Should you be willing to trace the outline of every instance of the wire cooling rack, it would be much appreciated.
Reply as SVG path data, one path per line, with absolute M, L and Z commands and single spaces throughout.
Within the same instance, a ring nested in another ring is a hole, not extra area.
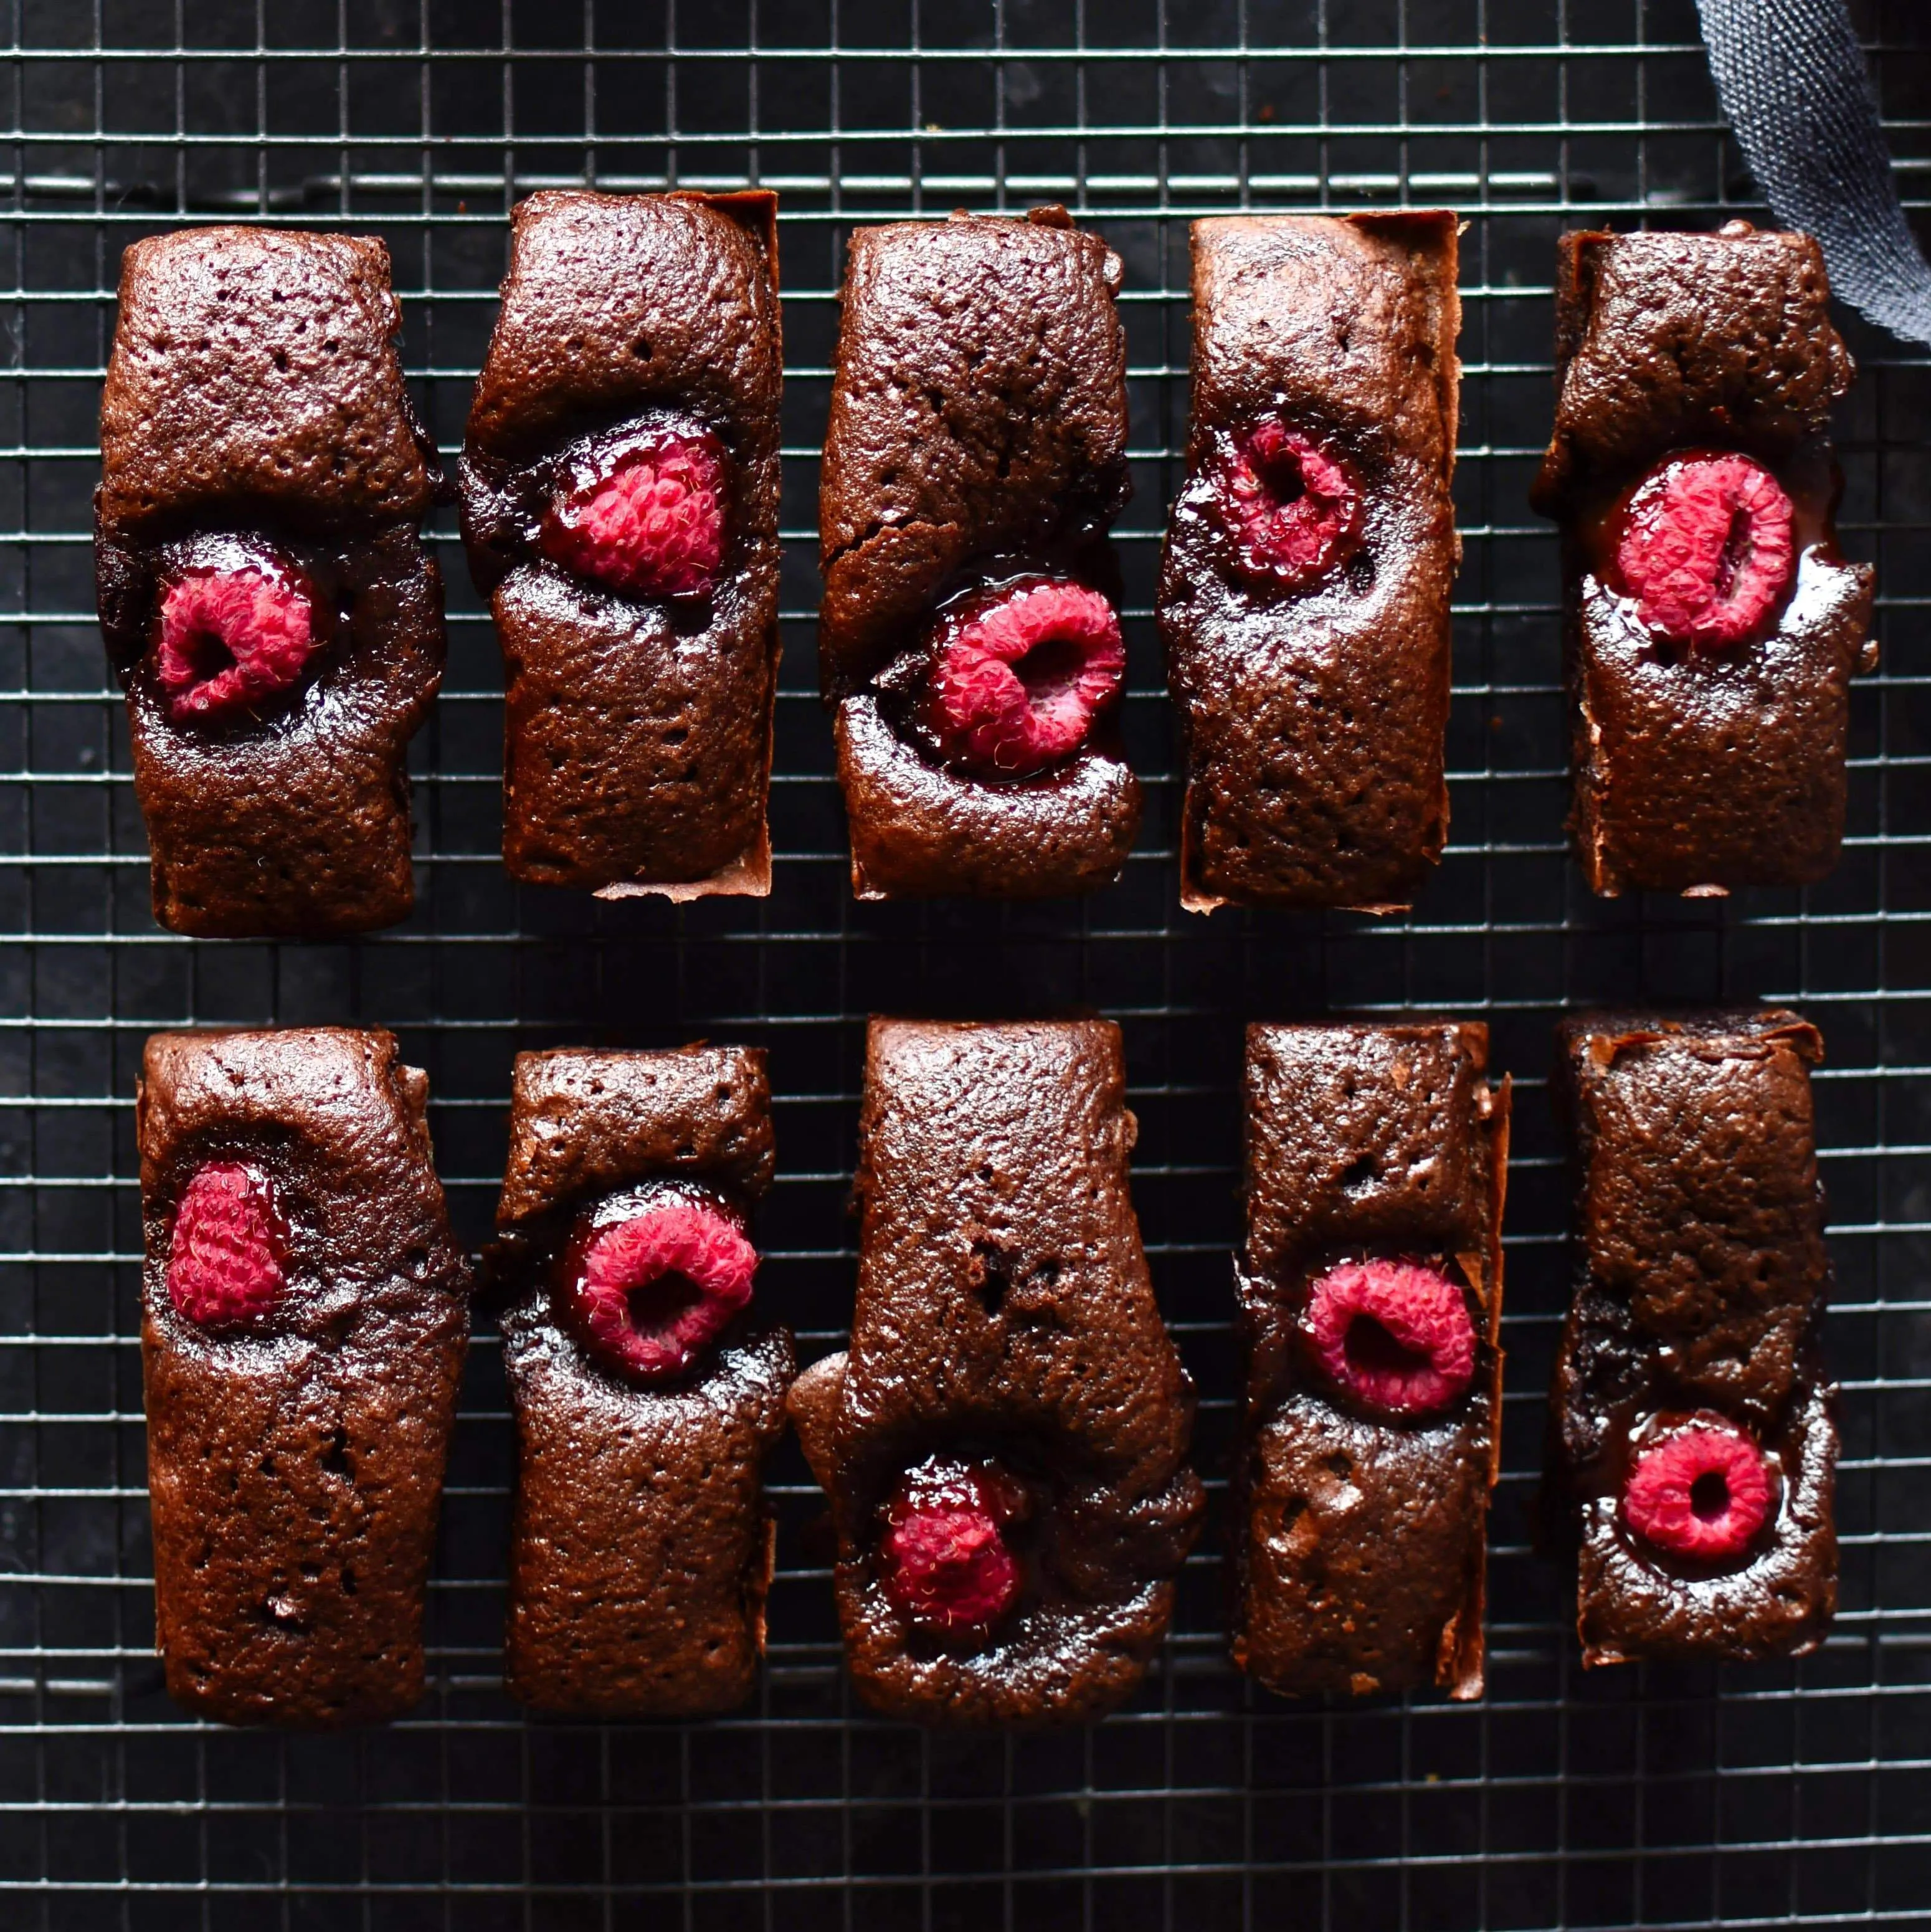
M 0 14 L 0 1923 L 31 1928 L 1446 1928 L 1922 1924 L 1931 1915 L 1931 367 L 1855 326 L 1862 377 L 1841 422 L 1846 548 L 1879 565 L 1885 668 L 1853 701 L 1852 836 L 1837 874 L 1807 893 L 1593 902 L 1563 854 L 1556 547 L 1524 496 L 1551 414 L 1551 278 L 1565 227 L 1705 225 L 1758 211 L 1724 137 L 1685 0 L 12 0 Z M 431 1600 L 433 1690 L 420 1712 L 384 1732 L 296 1740 L 202 1728 L 169 1705 L 152 1654 L 130 1093 L 145 1034 L 187 1024 L 362 1021 L 394 1026 L 433 1082 L 432 1120 L 460 1227 L 487 1227 L 504 1150 L 507 1080 L 517 1048 L 583 1040 L 666 1046 L 703 1035 L 772 1049 L 781 1171 L 760 1291 L 815 1354 L 834 1345 L 853 1280 L 848 1178 L 863 1016 L 873 1008 L 988 1016 L 1090 1006 L 1125 1028 L 1141 1137 L 1135 1192 L 1159 1288 L 1202 1393 L 1200 1456 L 1219 1504 L 1234 1387 L 1228 1253 L 1237 1236 L 1237 1075 L 1242 1025 L 1257 1017 L 1432 1007 L 1485 1016 L 1516 1078 L 1504 1472 L 1495 1521 L 1486 1702 L 1291 1706 L 1250 1692 L 1223 1656 L 1216 1538 L 1197 1555 L 1162 1666 L 1126 1714 L 1091 1730 L 1018 1739 L 928 1736 L 868 1718 L 840 1669 L 811 1492 L 794 1450 L 775 1470 L 782 1520 L 769 1670 L 742 1716 L 693 1726 L 524 1723 L 499 1687 L 510 1437 L 495 1335 L 478 1333 L 465 1390 Z M 139 235 L 187 219 L 274 219 L 385 236 L 407 316 L 405 357 L 446 455 L 458 441 L 503 262 L 507 208 L 538 186 L 774 185 L 781 194 L 787 332 L 784 637 L 772 897 L 682 909 L 517 890 L 498 864 L 500 665 L 445 514 L 436 526 L 451 611 L 448 680 L 416 751 L 420 908 L 405 928 L 347 945 L 191 944 L 158 932 L 148 913 L 142 832 L 92 616 L 88 493 L 120 251 Z M 856 906 L 814 686 L 814 498 L 844 240 L 856 223 L 1061 200 L 1118 248 L 1126 263 L 1136 496 L 1120 530 L 1132 662 L 1128 736 L 1150 784 L 1148 826 L 1123 882 L 1082 906 Z M 1148 610 L 1186 413 L 1186 218 L 1223 209 L 1447 204 L 1466 212 L 1452 830 L 1440 874 L 1411 918 L 1180 913 L 1174 852 L 1177 785 Z M 1564 1192 L 1545 1077 L 1556 1013 L 1568 1002 L 1788 1000 L 1819 1021 L 1831 1054 L 1817 1089 L 1840 1297 L 1829 1318 L 1843 1391 L 1843 1611 L 1822 1652 L 1797 1665 L 1579 1672 L 1561 1580 L 1525 1544 L 1554 1329 L 1565 1296 Z M 1931 170 L 1931 38 L 1915 0 L 1863 21 L 1908 197 L 1920 211 Z

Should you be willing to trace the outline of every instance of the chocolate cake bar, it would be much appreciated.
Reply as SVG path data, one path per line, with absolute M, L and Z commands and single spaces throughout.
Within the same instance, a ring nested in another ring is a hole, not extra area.
M 1182 716 L 1189 764 L 1181 834 L 1183 902 L 1201 912 L 1225 903 L 1395 910 L 1409 902 L 1440 856 L 1449 818 L 1444 745 L 1450 691 L 1450 598 L 1459 554 L 1451 494 L 1459 392 L 1456 217 L 1444 212 L 1221 218 L 1193 224 L 1192 411 L 1186 479 L 1169 521 L 1157 604 L 1171 688 Z
M 424 1595 L 468 1325 L 469 1264 L 452 1238 L 424 1121 L 426 1076 L 399 1063 L 396 1041 L 386 1032 L 320 1029 L 154 1035 L 147 1042 L 136 1106 L 145 1237 L 142 1333 L 159 1646 L 169 1693 L 196 1715 L 224 1722 L 322 1728 L 393 1718 L 422 1694 Z
M 1558 284 L 1558 404 L 1553 437 L 1531 496 L 1563 526 L 1573 777 L 1572 840 L 1592 890 L 1609 896 L 1635 887 L 1696 894 L 1816 882 L 1835 866 L 1844 829 L 1849 679 L 1876 662 L 1869 636 L 1873 573 L 1837 555 L 1834 518 L 1841 483 L 1830 452 L 1830 411 L 1851 385 L 1852 363 L 1828 316 L 1828 280 L 1817 243 L 1802 234 L 1756 232 L 1740 220 L 1715 233 L 1570 234 L 1564 238 Z
M 1561 1027 L 1558 1097 L 1571 1124 L 1577 1160 L 1576 1286 L 1555 1376 L 1546 1507 L 1552 1530 L 1579 1549 L 1579 1627 L 1586 1665 L 1658 1657 L 1750 1658 L 1800 1654 L 1821 1643 L 1836 1606 L 1837 1552 L 1831 1501 L 1837 1437 L 1817 1337 L 1830 1278 L 1815 1153 L 1809 1068 L 1822 1057 L 1819 1035 L 1795 1012 L 1771 1010 L 1683 1016 L 1582 1015 Z
M 198 935 L 322 937 L 382 927 L 408 914 L 413 898 L 406 749 L 438 689 L 445 654 L 440 578 L 418 532 L 443 482 L 433 444 L 413 413 L 394 344 L 401 320 L 380 240 L 238 227 L 187 230 L 136 242 L 123 256 L 118 320 L 100 411 L 103 478 L 96 497 L 96 586 L 103 638 L 127 699 L 136 795 L 149 832 L 154 917 L 170 930 Z
M 511 1695 L 533 1708 L 580 1715 L 686 1717 L 734 1709 L 751 1694 L 763 1646 L 763 1606 L 772 1564 L 772 1523 L 761 1491 L 761 1466 L 785 1428 L 784 1402 L 796 1364 L 789 1330 L 750 1310 L 755 1255 L 745 1223 L 775 1170 L 769 1090 L 761 1050 L 694 1047 L 676 1052 L 561 1051 L 519 1054 L 514 1071 L 509 1153 L 492 1263 L 517 1297 L 502 1324 L 518 1449 L 505 1675 Z
M 1245 1379 L 1243 1427 L 1234 1483 L 1232 1646 L 1236 1664 L 1269 1689 L 1290 1696 L 1400 1691 L 1436 1684 L 1461 1700 L 1482 1694 L 1486 1519 L 1500 1453 L 1501 1246 L 1510 1093 L 1484 1078 L 1489 1040 L 1482 1024 L 1447 1022 L 1249 1027 L 1246 1060 L 1247 1245 L 1237 1275 Z
M 857 230 L 851 240 L 821 484 L 820 674 L 835 725 L 858 896 L 1045 897 L 1089 891 L 1118 875 L 1138 830 L 1140 789 L 1120 751 L 1117 715 L 1126 659 L 1117 613 L 1120 578 L 1106 532 L 1128 496 L 1125 336 L 1114 302 L 1123 274 L 1118 256 L 1053 207 L 1019 220 L 968 216 Z
M 768 893 L 771 874 L 767 813 L 777 661 L 781 352 L 774 196 L 764 193 L 639 196 L 552 190 L 517 204 L 500 310 L 472 408 L 460 473 L 463 526 L 472 578 L 490 599 L 506 664 L 504 862 L 518 879 L 618 896 Z
M 1128 1190 L 1128 1156 L 1136 1128 L 1126 1106 L 1119 1030 L 1106 1021 L 980 1025 L 873 1020 L 868 1036 L 857 1188 L 862 1215 L 856 1304 L 848 1349 L 815 1363 L 794 1384 L 790 1406 L 808 1463 L 829 1497 L 838 1540 L 835 1590 L 850 1673 L 866 1702 L 888 1714 L 936 1722 L 1024 1724 L 1097 1717 L 1132 1693 L 1168 1627 L 1176 1574 L 1196 1532 L 1203 1492 L 1186 1462 L 1193 1393 L 1156 1308 Z

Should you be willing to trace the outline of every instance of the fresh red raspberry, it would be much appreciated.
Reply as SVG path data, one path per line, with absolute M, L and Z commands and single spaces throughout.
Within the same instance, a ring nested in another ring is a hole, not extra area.
M 1353 548 L 1360 534 L 1362 494 L 1351 469 L 1306 436 L 1269 418 L 1237 439 L 1223 467 L 1224 506 L 1244 573 L 1264 585 L 1284 590 L 1303 587 L 1327 573 Z
M 883 1587 L 894 1606 L 915 1625 L 934 1634 L 952 1634 L 988 1629 L 1012 1609 L 1021 1591 L 1020 1564 L 1003 1538 L 1003 1527 L 1024 1511 L 1024 1496 L 1018 1484 L 991 1466 L 934 1456 L 907 1474 L 888 1507 L 881 1553 Z
M 264 1314 L 273 1306 L 284 1286 L 286 1234 L 268 1178 L 252 1167 L 234 1162 L 214 1162 L 201 1166 L 184 1188 L 177 1206 L 166 1276 L 170 1300 L 183 1317 L 210 1328 L 237 1325 Z
M 251 706 L 294 685 L 316 645 L 310 599 L 292 583 L 277 574 L 253 568 L 190 570 L 169 586 L 163 598 L 156 669 L 171 719 L 178 723 L 199 716 L 218 718 Z
M 1752 636 L 1783 597 L 1792 580 L 1795 552 L 1792 502 L 1770 471 L 1749 457 L 1726 454 L 1675 458 L 1658 466 L 1633 493 L 1626 511 L 1617 556 L 1617 569 L 1644 625 L 1683 644 L 1718 650 Z
M 1391 1417 L 1421 1417 L 1444 1410 L 1465 1391 L 1474 1376 L 1476 1355 L 1475 1335 L 1463 1293 L 1454 1282 L 1432 1268 L 1405 1262 L 1377 1260 L 1338 1266 L 1313 1285 L 1305 1320 L 1315 1353 L 1332 1382 L 1365 1406 Z
M 569 1301 L 591 1348 L 613 1366 L 647 1382 L 667 1379 L 683 1372 L 751 1299 L 757 1252 L 739 1229 L 720 1213 L 700 1205 L 679 1203 L 654 1208 L 597 1231 L 588 1243 L 570 1282 Z
M 724 458 L 718 440 L 708 434 L 667 433 L 623 454 L 613 468 L 556 500 L 543 521 L 540 547 L 553 560 L 622 595 L 638 598 L 703 598 L 715 590 L 723 557 Z
M 983 776 L 1017 778 L 1034 773 L 1072 754 L 1085 740 L 1096 713 L 1117 698 L 1123 678 L 1125 652 L 1118 617 L 1108 599 L 1095 590 L 1064 581 L 1036 580 L 1019 585 L 972 608 L 942 636 L 932 680 L 932 714 L 944 755 Z
M 1757 1444 L 1744 1431 L 1719 1417 L 1700 1418 L 1653 1441 L 1637 1454 L 1623 1496 L 1624 1516 L 1633 1531 L 1657 1549 L 1711 1562 L 1734 1559 L 1750 1548 L 1767 1520 L 1773 1495 L 1771 1474 Z

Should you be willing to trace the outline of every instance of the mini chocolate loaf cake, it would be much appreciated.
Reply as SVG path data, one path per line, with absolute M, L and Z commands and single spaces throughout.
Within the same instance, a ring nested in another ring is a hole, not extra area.
M 154 917 L 168 929 L 201 936 L 323 937 L 382 927 L 406 916 L 414 902 L 406 750 L 438 690 L 445 655 L 440 578 L 418 531 L 444 482 L 433 446 L 412 410 L 394 344 L 401 320 L 380 240 L 236 227 L 187 230 L 136 242 L 123 256 L 118 325 L 100 411 L 103 478 L 96 497 L 96 586 L 103 638 L 127 701 L 136 795 L 149 831 Z
M 1176 1575 L 1196 1533 L 1202 1488 L 1186 1463 L 1194 1394 L 1156 1308 L 1127 1186 L 1132 1138 L 1117 1028 L 1105 1021 L 982 1025 L 873 1020 L 868 1038 L 857 1190 L 863 1212 L 856 1304 L 848 1350 L 814 1364 L 794 1384 L 790 1406 L 808 1461 L 829 1497 L 839 1549 L 835 1581 L 850 1670 L 865 1701 L 888 1714 L 934 1722 L 1022 1724 L 1096 1718 L 1132 1693 L 1168 1627 Z
M 468 1325 L 469 1266 L 452 1238 L 424 1121 L 426 1076 L 400 1063 L 387 1032 L 319 1029 L 154 1035 L 147 1042 L 136 1108 L 145 1247 L 142 1330 L 159 1646 L 169 1693 L 196 1714 L 224 1722 L 322 1728 L 395 1717 L 422 1695 L 424 1598 Z
M 560 190 L 535 194 L 513 211 L 510 268 L 469 419 L 460 475 L 463 528 L 473 578 L 490 602 L 506 664 L 504 858 L 517 878 L 618 896 L 768 893 L 771 862 L 767 816 L 778 650 L 781 352 L 774 196 L 764 193 L 634 196 Z
M 763 1646 L 763 1607 L 772 1565 L 772 1524 L 761 1492 L 761 1465 L 785 1429 L 784 1400 L 796 1366 L 790 1332 L 748 1312 L 757 1257 L 745 1234 L 745 1217 L 774 1176 L 770 1094 L 761 1050 L 695 1047 L 676 1052 L 562 1051 L 519 1054 L 514 1072 L 509 1154 L 492 1261 L 517 1296 L 503 1322 L 505 1357 L 519 1444 L 505 1673 L 512 1696 L 547 1712 L 610 1716 L 688 1717 L 735 1708 L 751 1694 Z
M 1441 855 L 1449 818 L 1444 748 L 1450 693 L 1450 598 L 1459 554 L 1451 494 L 1459 394 L 1456 217 L 1444 212 L 1219 218 L 1194 223 L 1192 403 L 1186 478 L 1168 524 L 1157 605 L 1171 690 L 1182 712 L 1189 764 L 1181 838 L 1183 903 L 1195 911 L 1234 904 L 1396 910 L 1410 900 Z
M 1818 1033 L 1794 1012 L 1775 1010 L 1684 1016 L 1582 1015 L 1562 1026 L 1558 1093 L 1573 1133 L 1578 1167 L 1577 1283 L 1555 1376 L 1545 1513 L 1555 1540 L 1579 1545 L 1579 1626 L 1585 1665 L 1667 1656 L 1741 1659 L 1801 1654 L 1821 1643 L 1836 1606 L 1837 1560 L 1831 1500 L 1837 1444 L 1833 1390 L 1822 1380 L 1817 1336 L 1831 1278 L 1815 1154 L 1809 1067 L 1822 1057 Z
M 1558 287 L 1558 404 L 1554 435 L 1531 497 L 1563 526 L 1573 776 L 1572 840 L 1592 890 L 1609 896 L 1634 887 L 1691 893 L 1816 882 L 1836 865 L 1846 814 L 1849 680 L 1876 662 L 1867 634 L 1874 587 L 1870 567 L 1846 564 L 1835 550 L 1834 509 L 1840 486 L 1828 442 L 1831 405 L 1849 388 L 1853 365 L 1828 316 L 1829 284 L 1818 244 L 1802 234 L 1759 233 L 1740 220 L 1715 233 L 1574 233 L 1564 237 Z
M 1020 220 L 967 216 L 856 230 L 850 245 L 821 485 L 820 674 L 835 724 L 857 896 L 1039 898 L 1090 891 L 1117 876 L 1138 830 L 1141 793 L 1120 749 L 1117 712 L 1125 668 L 1118 572 L 1106 532 L 1129 495 L 1125 336 L 1114 301 L 1123 274 L 1118 256 L 1054 207 Z
M 1501 1222 L 1507 1173 L 1510 1087 L 1486 1082 L 1487 1028 L 1472 1022 L 1250 1026 L 1246 1060 L 1247 1247 L 1237 1277 L 1246 1388 L 1234 1484 L 1232 1646 L 1236 1664 L 1270 1689 L 1290 1696 L 1406 1690 L 1435 1683 L 1461 1700 L 1482 1694 L 1486 1520 L 1501 1450 Z

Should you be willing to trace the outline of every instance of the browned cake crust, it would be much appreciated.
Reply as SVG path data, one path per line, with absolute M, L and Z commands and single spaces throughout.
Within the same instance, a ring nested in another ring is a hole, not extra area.
M 394 1717 L 416 1702 L 424 1690 L 423 1602 L 467 1329 L 468 1263 L 452 1238 L 424 1120 L 426 1076 L 398 1063 L 396 1040 L 387 1032 L 323 1029 L 154 1035 L 147 1042 L 136 1107 L 145 1244 L 142 1330 L 157 1598 L 157 1639 L 170 1694 L 196 1714 L 229 1723 L 326 1727 Z M 244 1160 L 269 1176 L 290 1230 L 286 1290 L 266 1323 L 241 1333 L 210 1333 L 176 1311 L 166 1282 L 176 1204 L 190 1178 L 208 1161 Z
M 1473 1022 L 1250 1026 L 1246 1060 L 1247 1246 L 1237 1275 L 1246 1378 L 1242 1439 L 1234 1479 L 1233 1649 L 1237 1664 L 1271 1690 L 1288 1695 L 1405 1690 L 1433 1683 L 1465 1700 L 1482 1694 L 1486 1520 L 1500 1454 L 1503 1213 L 1511 1092 L 1486 1082 L 1487 1028 Z M 1406 1423 L 1358 1413 L 1316 1367 L 1298 1326 L 1315 1280 L 1344 1261 L 1424 1259 L 1465 1285 L 1479 1345 L 1471 1387 L 1441 1415 Z
M 622 895 L 767 894 L 771 874 L 767 810 L 777 662 L 781 348 L 775 196 L 766 193 L 637 196 L 551 190 L 517 204 L 501 308 L 472 406 L 460 473 L 463 530 L 472 576 L 491 601 L 506 664 L 505 863 L 519 879 Z M 688 616 L 590 584 L 544 557 L 534 540 L 565 454 L 583 437 L 656 417 L 712 431 L 724 444 L 730 468 L 724 560 L 718 590 Z
M 1828 442 L 1831 406 L 1849 389 L 1853 364 L 1828 315 L 1829 286 L 1821 250 L 1808 236 L 1755 232 L 1738 221 L 1717 234 L 1574 232 L 1563 238 L 1557 287 L 1559 397 L 1554 434 L 1531 500 L 1563 525 L 1573 775 L 1572 840 L 1592 890 L 1609 896 L 1634 888 L 1691 892 L 1815 882 L 1836 865 L 1844 826 L 1849 680 L 1876 663 L 1869 632 L 1874 580 L 1869 566 L 1846 564 L 1837 554 L 1834 510 L 1840 486 Z M 1651 636 L 1610 584 L 1615 506 L 1654 465 L 1672 453 L 1712 448 L 1750 454 L 1772 470 L 1793 501 L 1800 559 L 1795 587 L 1780 616 L 1756 640 L 1715 652 L 1671 647 Z
M 836 712 L 839 765 L 852 834 L 854 890 L 863 898 L 959 894 L 1030 898 L 1087 891 L 1117 876 L 1137 831 L 1141 796 L 1111 719 L 1103 718 L 1084 750 L 1062 769 L 1030 779 L 993 784 L 944 769 L 899 733 L 894 717 L 922 632 L 939 603 L 974 583 L 1027 565 L 1048 566 L 1118 600 L 1117 572 L 1105 532 L 1129 495 L 1125 334 L 1114 301 L 1122 274 L 1119 256 L 1054 208 L 1021 220 L 959 215 L 943 224 L 905 223 L 856 231 L 851 238 L 820 489 L 821 682 Z
M 1558 1534 L 1580 1544 L 1579 1626 L 1587 1664 L 1666 1655 L 1750 1658 L 1803 1653 L 1821 1643 L 1836 1606 L 1837 1556 L 1831 1496 L 1837 1438 L 1817 1342 L 1831 1274 L 1824 1240 L 1808 1068 L 1822 1055 L 1819 1034 L 1794 1012 L 1774 1010 L 1685 1016 L 1580 1015 L 1561 1028 L 1558 1095 L 1574 1138 L 1577 1166 L 1576 1283 L 1552 1390 L 1549 1504 Z M 1633 1433 L 1649 1416 L 1675 1411 L 1712 1411 L 1747 1430 L 1780 1469 L 1783 1496 L 1756 1555 L 1712 1572 L 1660 1558 L 1627 1530 L 1619 1503 Z
M 772 1565 L 772 1520 L 762 1493 L 761 1466 L 784 1430 L 784 1399 L 796 1366 L 790 1330 L 746 1312 L 703 1364 L 670 1387 L 635 1387 L 593 1360 L 553 1308 L 548 1269 L 578 1212 L 613 1192 L 655 1180 L 693 1186 L 744 1211 L 768 1190 L 775 1171 L 769 1090 L 761 1049 L 692 1047 L 678 1052 L 559 1051 L 518 1055 L 513 1087 L 509 1160 L 497 1216 L 502 1239 L 493 1258 L 518 1298 L 503 1320 L 505 1364 L 517 1425 L 518 1454 L 505 1673 L 511 1696 L 541 1710 L 583 1714 L 685 1717 L 734 1709 L 751 1693 L 764 1643 L 763 1606 Z
M 1440 856 L 1449 819 L 1444 746 L 1450 692 L 1450 598 L 1459 554 L 1451 494 L 1459 390 L 1456 217 L 1428 213 L 1218 218 L 1193 224 L 1192 412 L 1186 481 L 1175 504 L 1165 547 L 1157 612 L 1189 758 L 1182 829 L 1183 903 L 1196 911 L 1233 903 L 1393 909 L 1410 900 Z M 1222 454 L 1233 438 L 1267 417 L 1309 436 L 1355 470 L 1363 497 L 1360 545 L 1349 560 L 1304 589 L 1258 589 L 1243 580 L 1216 503 Z
M 412 410 L 393 341 L 401 322 L 380 240 L 243 228 L 186 230 L 134 243 L 123 256 L 118 326 L 101 406 L 103 481 L 96 499 L 96 586 L 103 637 L 127 700 L 136 794 L 149 831 L 155 918 L 169 929 L 201 936 L 325 936 L 381 927 L 406 916 L 413 902 L 406 749 L 438 689 L 445 652 L 440 578 L 418 534 L 442 480 L 433 447 Z M 165 580 L 206 541 L 226 536 L 260 542 L 310 579 L 319 626 L 332 634 L 295 689 L 232 723 L 171 721 L 155 674 L 153 653 Z
M 1128 1156 L 1136 1127 L 1126 1108 L 1119 1029 L 1106 1021 L 984 1025 L 873 1020 L 868 1036 L 857 1191 L 863 1213 L 856 1303 L 849 1349 L 815 1363 L 795 1384 L 790 1407 L 811 1470 L 828 1494 L 838 1539 L 836 1591 L 850 1671 L 866 1702 L 888 1714 L 937 1722 L 1019 1724 L 1093 1718 L 1120 1702 L 1140 1681 L 1169 1621 L 1175 1575 L 1196 1533 L 1203 1492 L 1185 1461 L 1194 1405 L 1192 1387 L 1159 1316 L 1128 1190 Z M 1042 1492 L 1027 1587 L 1008 1622 L 976 1649 L 941 1648 L 913 1630 L 885 1593 L 877 1568 L 880 1509 L 904 1469 L 922 1455 L 984 1450 L 998 1456 Z

